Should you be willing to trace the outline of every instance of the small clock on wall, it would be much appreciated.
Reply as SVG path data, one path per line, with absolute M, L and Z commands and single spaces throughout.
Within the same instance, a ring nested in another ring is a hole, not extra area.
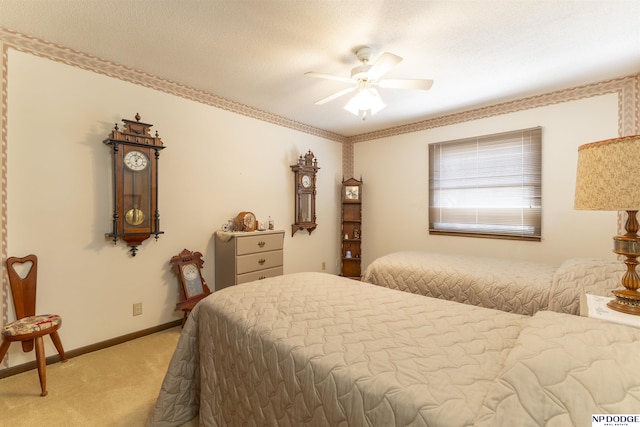
M 160 150 L 165 148 L 157 132 L 154 137 L 150 135 L 150 129 L 153 125 L 140 122 L 140 116 L 136 114 L 135 121 L 123 119 L 124 126 L 122 130 L 116 125 L 104 143 L 111 146 L 112 156 L 113 182 L 113 192 L 112 201 L 113 205 L 112 226 L 112 231 L 105 235 L 113 240 L 114 244 L 120 239 L 126 242 L 130 249 L 131 255 L 135 256 L 139 245 L 153 234 L 156 239 L 163 233 L 160 229 L 158 202 L 158 166 Z
M 294 180 L 295 201 L 294 216 L 294 224 L 292 224 L 292 237 L 298 230 L 307 230 L 310 235 L 317 226 L 316 219 L 316 175 L 319 168 L 317 164 L 317 160 L 312 152 L 308 151 L 304 156 L 300 156 L 297 163 L 290 166 L 295 175 Z

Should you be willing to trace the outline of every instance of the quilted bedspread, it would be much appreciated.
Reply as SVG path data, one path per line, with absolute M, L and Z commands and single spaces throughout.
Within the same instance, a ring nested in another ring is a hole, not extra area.
M 362 280 L 374 284 L 417 294 L 516 313 L 530 315 L 540 310 L 547 309 L 549 301 L 549 292 L 556 267 L 549 264 L 485 257 L 469 256 L 427 252 L 408 251 L 392 253 L 379 258 L 370 264 L 365 271 Z
M 165 378 L 149 426 L 177 426 L 199 415 L 202 426 L 454 426 L 543 425 L 551 419 L 557 425 L 590 425 L 591 413 L 640 410 L 640 378 L 634 357 L 640 353 L 640 330 L 573 315 L 542 312 L 530 317 L 421 296 L 321 273 L 297 273 L 226 288 L 207 297 L 195 307 L 185 326 Z

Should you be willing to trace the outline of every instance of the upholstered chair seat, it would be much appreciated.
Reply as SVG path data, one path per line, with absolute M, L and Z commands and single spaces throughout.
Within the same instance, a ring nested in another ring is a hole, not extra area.
M 47 329 L 55 327 L 59 328 L 61 326 L 62 320 L 60 316 L 55 314 L 46 314 L 31 316 L 21 319 L 19 319 L 4 326 L 1 333 L 4 336 L 16 336 L 30 334 L 38 332 L 43 332 L 48 333 Z

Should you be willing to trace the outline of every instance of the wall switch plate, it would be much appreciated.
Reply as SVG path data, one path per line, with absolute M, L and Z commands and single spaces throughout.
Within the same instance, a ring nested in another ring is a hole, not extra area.
M 137 303 L 133 304 L 133 316 L 143 315 L 142 314 L 142 303 Z

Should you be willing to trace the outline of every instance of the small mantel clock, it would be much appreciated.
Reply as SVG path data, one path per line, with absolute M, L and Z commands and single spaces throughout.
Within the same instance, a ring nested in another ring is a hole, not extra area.
M 298 230 L 307 230 L 310 235 L 317 228 L 316 219 L 316 174 L 319 169 L 314 154 L 309 150 L 303 157 L 301 154 L 296 164 L 290 166 L 295 175 L 295 222 L 292 226 L 292 237 Z
M 102 142 L 111 146 L 112 152 L 113 184 L 113 206 L 112 231 L 105 235 L 113 240 L 114 244 L 120 239 L 126 242 L 130 249 L 132 256 L 136 256 L 137 248 L 141 243 L 152 235 L 157 239 L 161 235 L 158 205 L 158 164 L 160 150 L 164 149 L 163 142 L 156 131 L 155 136 L 150 135 L 151 124 L 140 122 L 140 115 L 136 114 L 135 121 L 123 119 L 124 127 L 121 131 L 117 123 L 107 139 Z

